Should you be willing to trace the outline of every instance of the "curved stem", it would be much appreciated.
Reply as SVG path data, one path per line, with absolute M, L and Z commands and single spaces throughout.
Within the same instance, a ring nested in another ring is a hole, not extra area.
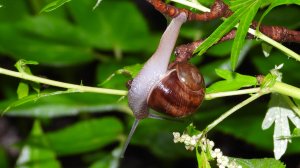
M 110 89 L 91 87 L 85 86 L 72 84 L 68 83 L 61 82 L 44 78 L 39 77 L 32 75 L 27 74 L 13 71 L 2 68 L 0 68 L 0 74 L 2 74 L 14 77 L 19 78 L 26 80 L 31 81 L 38 83 L 41 83 L 49 85 L 63 88 L 72 89 L 78 90 L 84 92 L 90 92 L 106 94 L 119 95 L 127 95 L 127 91 L 121 90 Z
M 205 128 L 203 132 L 206 134 L 208 132 L 217 125 L 229 116 L 241 108 L 255 100 L 261 96 L 265 94 L 269 93 L 269 91 L 265 91 L 263 92 L 259 92 L 253 95 L 247 99 L 245 100 L 233 107 L 229 110 L 223 114 L 218 118 L 215 120 Z
M 251 34 L 272 45 L 273 46 L 287 54 L 289 56 L 297 60 L 298 61 L 300 61 L 300 55 L 291 50 L 280 43 L 274 40 L 260 32 L 250 28 L 250 29 L 247 31 Z
M 277 81 L 270 89 L 271 89 L 271 91 L 279 93 L 285 95 L 298 99 L 300 99 L 300 88 L 298 88 L 294 86 L 281 82 Z
M 300 110 L 293 102 L 290 98 L 291 97 L 285 96 L 283 96 L 284 99 L 290 107 L 298 116 L 299 118 L 300 116 Z
M 221 92 L 215 93 L 206 94 L 205 97 L 206 100 L 210 100 L 216 98 L 223 97 L 232 96 L 239 95 L 250 94 L 259 92 L 262 89 L 260 88 L 249 88 L 251 89 L 246 89 L 234 91 Z

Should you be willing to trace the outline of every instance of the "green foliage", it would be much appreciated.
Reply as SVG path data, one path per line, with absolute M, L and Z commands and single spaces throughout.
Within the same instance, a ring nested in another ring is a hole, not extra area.
M 274 168 L 285 168 L 286 166 L 281 162 L 277 160 L 271 158 L 257 159 L 245 159 L 235 158 L 231 158 L 233 159 L 244 168 L 267 168 L 265 167 Z
M 298 0 L 272 0 L 272 3 L 271 4 L 263 14 L 260 19 L 259 21 L 259 25 L 260 25 L 265 16 L 274 8 L 278 6 L 283 5 L 295 4 L 300 5 L 300 1 Z M 259 29 L 259 26 L 256 28 Z
M 226 91 L 230 91 L 237 90 L 243 87 L 248 87 L 257 85 L 257 79 L 254 77 L 246 75 L 242 75 L 235 72 L 228 71 L 228 70 L 217 69 L 215 70 L 217 75 L 225 80 L 220 81 L 216 82 L 209 87 L 207 88 L 206 92 L 209 93 L 221 92 Z
M 295 128 L 292 133 L 292 137 L 295 138 L 299 138 L 300 136 L 300 128 Z
M 235 69 L 237 64 L 240 52 L 243 46 L 244 42 L 246 36 L 251 23 L 252 23 L 252 21 L 263 1 L 264 0 L 257 0 L 255 1 L 251 1 L 251 3 L 244 4 L 246 2 L 240 1 L 241 2 L 235 1 L 234 2 L 236 3 L 243 4 L 243 5 L 243 7 L 239 7 L 236 12 L 239 10 L 243 10 L 243 14 L 240 18 L 239 26 L 238 27 L 231 52 L 231 66 L 233 70 Z
M 209 161 L 205 152 L 203 151 L 202 150 L 200 154 L 197 149 L 196 153 L 198 165 L 198 167 L 205 168 L 211 168 L 210 163 L 209 165 Z
M 6 151 L 1 147 L 0 148 L 0 167 L 3 168 L 8 168 L 9 167 L 8 158 Z
M 32 168 L 40 167 L 51 168 L 61 168 L 60 164 L 56 159 L 56 155 L 54 151 L 50 147 L 48 139 L 45 137 L 39 121 L 37 120 L 36 120 L 31 131 L 31 133 L 29 137 L 29 141 L 32 139 L 37 140 L 38 138 L 38 142 L 42 144 L 38 146 L 30 143 L 26 143 L 23 147 L 16 164 L 16 167 L 19 168 L 25 167 Z
M 234 1 L 230 3 L 230 7 L 234 12 L 230 17 L 226 18 L 224 22 L 197 48 L 198 49 L 194 52 L 198 52 L 198 55 L 202 55 L 207 49 L 216 43 L 230 30 L 239 22 L 239 26 L 236 33 L 235 39 L 232 46 L 231 55 L 231 66 L 233 70 L 235 69 L 238 61 L 238 57 L 241 50 L 242 49 L 247 32 L 250 25 L 259 8 L 261 5 L 262 1 L 258 0 L 253 1 L 249 0 L 250 1 Z
M 45 6 L 41 11 L 42 12 L 50 12 L 65 4 L 66 3 L 72 1 L 70 0 L 58 0 L 54 1 Z
M 240 17 L 243 15 L 244 11 L 240 10 L 238 11 L 237 11 L 232 15 L 228 18 L 226 18 L 224 22 L 216 29 L 215 30 L 196 50 L 195 53 L 198 53 L 198 55 L 202 55 L 207 49 L 216 43 L 227 33 L 238 23 Z
M 123 127 L 121 123 L 118 119 L 110 117 L 100 119 L 93 119 L 79 122 L 75 124 L 54 132 L 50 132 L 45 135 L 48 140 L 51 147 L 58 155 L 62 155 L 75 154 L 86 152 L 98 149 L 118 140 L 118 138 L 123 131 Z
M 48 92 L 42 93 L 35 95 L 31 95 L 14 102 L 2 102 L 1 107 L 6 109 L 5 111 L 7 115 L 16 116 L 32 116 L 40 118 L 47 118 L 69 116 L 73 116 L 84 113 L 105 112 L 111 110 L 116 110 L 122 112 L 128 112 L 130 111 L 125 100 L 118 101 L 119 97 L 113 96 L 105 96 L 97 94 L 87 93 L 73 93 L 73 91 L 58 91 L 56 92 Z M 18 108 L 12 108 L 16 106 Z

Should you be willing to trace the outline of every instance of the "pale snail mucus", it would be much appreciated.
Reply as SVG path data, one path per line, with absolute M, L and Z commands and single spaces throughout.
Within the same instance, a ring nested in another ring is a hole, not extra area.
M 187 19 L 187 15 L 182 12 L 171 21 L 161 38 L 158 48 L 146 63 L 137 76 L 132 80 L 128 94 L 128 98 L 129 106 L 132 110 L 135 117 L 135 121 L 128 136 L 120 156 L 123 157 L 126 149 L 135 130 L 140 120 L 152 116 L 149 112 L 149 107 L 160 112 L 164 112 L 168 115 L 175 117 L 183 117 L 192 113 L 195 112 L 203 100 L 205 87 L 203 78 L 196 67 L 187 62 L 175 63 L 172 67 L 168 67 L 170 58 L 178 36 L 181 26 Z

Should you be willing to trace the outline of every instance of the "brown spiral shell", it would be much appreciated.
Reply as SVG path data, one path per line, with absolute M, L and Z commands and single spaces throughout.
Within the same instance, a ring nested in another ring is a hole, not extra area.
M 187 62 L 183 62 L 181 63 L 177 63 L 171 67 L 171 68 L 166 74 L 151 90 L 147 100 L 148 106 L 155 110 L 166 114 L 175 117 L 183 117 L 191 114 L 195 112 L 202 102 L 204 98 L 205 94 L 205 85 L 203 77 L 199 72 L 197 68 L 191 64 Z

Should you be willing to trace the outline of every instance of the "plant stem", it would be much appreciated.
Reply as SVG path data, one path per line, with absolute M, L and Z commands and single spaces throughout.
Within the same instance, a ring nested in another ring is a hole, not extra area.
M 293 102 L 290 98 L 291 97 L 285 96 L 283 96 L 283 97 L 292 110 L 298 115 L 299 118 L 300 116 L 300 110 Z
M 197 2 L 192 1 L 192 2 L 185 0 L 171 0 L 171 1 L 179 3 L 184 5 L 187 6 L 197 9 L 203 12 L 210 12 L 210 9 L 204 6 Z
M 215 98 L 224 97 L 230 96 L 241 95 L 254 93 L 258 93 L 261 89 L 262 88 L 249 88 L 251 89 L 246 89 L 234 91 L 221 92 L 215 93 L 206 94 L 205 97 L 206 100 L 210 100 Z
M 298 61 L 300 61 L 300 55 L 291 50 L 280 43 L 274 40 L 260 32 L 250 28 L 250 29 L 247 31 L 251 34 L 259 38 L 273 46 L 287 54 L 289 56 L 297 60 Z
M 271 90 L 271 91 L 279 93 L 285 95 L 298 99 L 300 99 L 300 88 L 298 88 L 296 87 L 282 82 L 276 81 L 274 85 L 270 88 Z
M 285 53 L 289 56 L 297 60 L 298 61 L 300 61 L 300 55 L 298 54 L 286 47 L 274 40 L 270 38 L 262 33 L 251 28 L 249 28 L 247 32 L 257 37 L 275 47 Z M 199 3 L 194 2 L 190 2 L 186 0 L 170 0 L 181 4 L 182 4 L 186 6 L 194 8 L 200 10 L 198 11 L 206 12 L 210 12 L 210 9 L 207 8 L 203 6 Z
M 27 74 L 13 71 L 2 68 L 0 68 L 0 74 L 2 74 L 14 77 L 19 78 L 26 80 L 31 81 L 38 83 L 41 83 L 49 85 L 63 88 L 72 89 L 78 90 L 84 92 L 90 92 L 106 94 L 119 95 L 123 95 L 121 96 L 127 95 L 127 91 L 121 90 L 110 89 L 91 87 L 85 86 L 72 84 L 68 83 L 61 82 L 44 78 L 39 77 L 32 75 Z
M 206 134 L 208 132 L 217 125 L 221 122 L 226 118 L 241 108 L 255 100 L 261 96 L 265 94 L 269 93 L 269 91 L 265 91 L 263 92 L 259 92 L 253 95 L 247 99 L 233 107 L 229 110 L 220 116 L 220 117 L 215 120 L 205 128 L 203 132 Z

